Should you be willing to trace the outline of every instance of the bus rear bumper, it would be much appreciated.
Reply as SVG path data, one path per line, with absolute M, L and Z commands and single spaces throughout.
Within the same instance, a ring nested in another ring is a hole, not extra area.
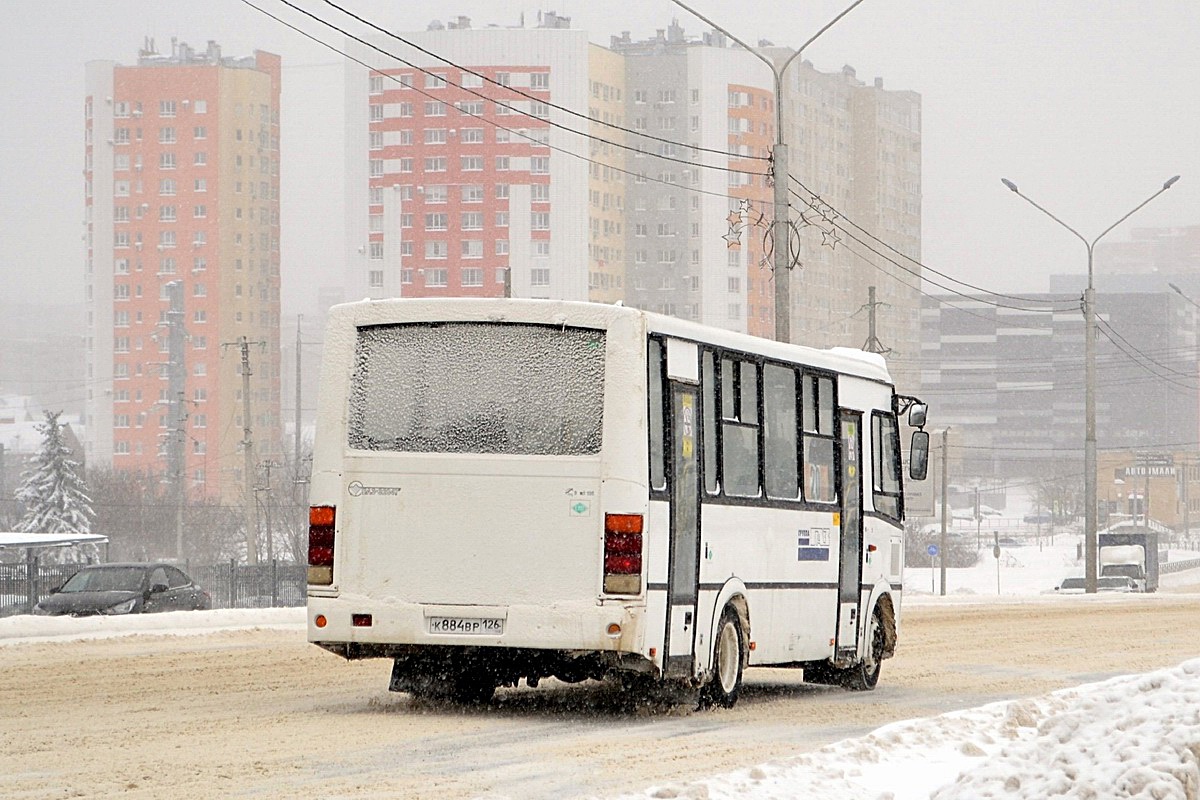
M 350 658 L 392 657 L 418 649 L 435 651 L 441 648 L 548 650 L 585 652 L 638 653 L 642 651 L 644 608 L 625 603 L 549 606 L 482 606 L 360 602 L 344 595 L 339 597 L 309 597 L 307 612 L 308 641 Z

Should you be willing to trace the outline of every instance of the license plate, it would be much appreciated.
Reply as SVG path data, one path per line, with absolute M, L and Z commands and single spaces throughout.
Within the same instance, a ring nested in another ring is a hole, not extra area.
M 505 619 L 499 618 L 429 617 L 427 621 L 429 633 L 434 634 L 496 635 L 503 635 Z

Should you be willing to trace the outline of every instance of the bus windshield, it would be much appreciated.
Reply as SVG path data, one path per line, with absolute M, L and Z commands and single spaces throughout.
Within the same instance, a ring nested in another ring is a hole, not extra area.
M 600 452 L 603 404 L 605 331 L 570 327 L 498 323 L 424 323 L 359 327 L 349 407 L 348 436 L 351 448 L 380 451 L 541 455 L 592 455 Z

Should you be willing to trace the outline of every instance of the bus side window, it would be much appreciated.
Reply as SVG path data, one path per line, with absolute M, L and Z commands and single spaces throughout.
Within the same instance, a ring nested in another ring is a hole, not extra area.
M 878 512 L 899 521 L 901 488 L 900 477 L 900 455 L 899 434 L 895 417 L 876 411 L 872 416 L 872 479 L 874 508 Z
M 805 499 L 811 502 L 833 503 L 836 499 L 833 416 L 833 386 L 831 377 L 806 374 L 803 381 L 803 455 L 804 475 L 803 488 Z
M 752 362 L 723 358 L 721 364 L 722 409 L 721 462 L 725 493 L 729 496 L 756 497 L 760 495 L 758 446 L 759 448 L 758 366 Z
M 768 497 L 779 499 L 797 499 L 799 495 L 798 457 L 797 376 L 794 369 L 767 364 L 764 369 L 764 410 L 765 486 Z
M 666 410 L 663 385 L 665 376 L 662 342 L 657 339 L 650 339 L 648 343 L 648 370 L 647 381 L 650 460 L 650 490 L 664 491 L 666 487 L 665 462 L 665 432 L 664 419 Z
M 710 351 L 704 351 L 702 363 L 702 404 L 704 476 L 705 489 L 708 494 L 718 494 L 720 490 L 718 470 L 718 445 L 716 417 L 716 383 L 714 354 Z

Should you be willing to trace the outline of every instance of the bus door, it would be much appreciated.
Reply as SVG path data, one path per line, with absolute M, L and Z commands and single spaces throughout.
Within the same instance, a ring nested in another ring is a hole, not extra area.
M 839 602 L 837 641 L 838 656 L 856 656 L 860 613 L 863 535 L 862 512 L 862 483 L 861 412 L 840 409 L 841 463 L 841 495 L 840 531 Z
M 693 666 L 698 588 L 699 536 L 699 474 L 697 466 L 698 392 L 697 386 L 670 381 L 671 406 L 670 425 L 672 441 L 671 460 L 668 468 L 670 504 L 670 553 L 668 583 L 668 610 L 666 656 L 664 660 L 664 674 L 668 677 L 691 678 L 693 673 Z

